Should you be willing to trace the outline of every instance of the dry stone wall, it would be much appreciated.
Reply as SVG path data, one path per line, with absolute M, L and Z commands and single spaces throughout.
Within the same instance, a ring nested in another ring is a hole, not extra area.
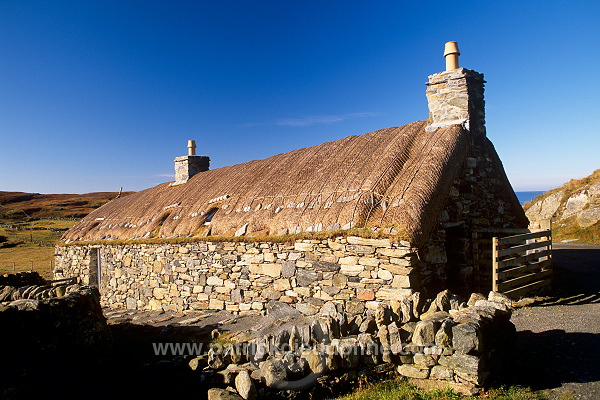
M 96 280 L 99 253 L 100 287 L 104 305 L 113 308 L 123 308 L 143 310 L 200 310 L 209 309 L 239 312 L 264 309 L 266 302 L 273 300 L 294 305 L 300 311 L 309 315 L 315 314 L 327 300 L 344 305 L 350 313 L 360 313 L 366 308 L 375 309 L 380 302 L 400 299 L 410 296 L 420 285 L 420 276 L 433 276 L 420 261 L 415 250 L 408 242 L 393 242 L 388 239 L 368 239 L 357 237 L 339 237 L 327 240 L 304 240 L 293 243 L 196 242 L 184 244 L 141 244 L 70 246 L 57 248 L 55 278 L 77 277 L 86 285 Z
M 496 374 L 506 361 L 503 356 L 514 338 L 515 329 L 510 320 L 512 302 L 505 296 L 491 292 L 487 298 L 481 294 L 473 294 L 467 303 L 446 290 L 420 304 L 416 301 L 383 303 L 374 311 L 368 310 L 358 316 L 348 316 L 343 309 L 330 302 L 325 303 L 317 315 L 306 317 L 290 307 L 276 302 L 269 305 L 268 316 L 254 328 L 252 339 L 223 344 L 213 343 L 206 354 L 190 360 L 189 365 L 194 370 L 204 367 L 204 371 L 218 371 L 223 386 L 234 386 L 243 399 L 266 398 L 281 390 L 304 390 L 325 381 L 329 387 L 339 383 L 349 386 L 356 377 L 351 371 L 362 371 L 363 376 L 393 372 L 411 379 L 437 381 L 438 387 L 448 386 L 462 393 L 474 394 Z
M 431 125 L 427 128 L 431 130 L 441 127 L 469 122 L 468 128 L 475 134 L 484 137 L 486 133 L 485 124 L 484 80 L 482 74 L 475 71 L 462 68 L 441 72 L 429 76 L 426 93 L 430 115 Z
M 492 237 L 499 237 L 526 232 L 528 221 L 504 174 L 499 160 L 492 155 L 489 144 L 475 143 L 463 166 L 461 174 L 455 179 L 449 191 L 444 209 L 440 216 L 438 228 L 432 235 L 426 246 L 428 250 L 422 259 L 428 264 L 432 264 L 431 271 L 437 271 L 442 275 L 433 277 L 431 281 L 442 283 L 443 287 L 433 287 L 429 290 L 439 291 L 446 288 L 465 296 L 474 291 L 485 291 L 491 289 L 492 257 Z
M 97 288 L 78 285 L 56 284 L 44 281 L 36 272 L 0 276 L 0 349 L 3 361 L 0 365 L 0 398 L 29 398 L 30 388 L 41 383 L 41 378 L 50 380 L 54 383 L 64 381 L 65 377 L 73 378 L 73 369 L 84 371 L 92 365 L 100 360 L 112 344 L 112 338 L 100 305 L 100 297 Z

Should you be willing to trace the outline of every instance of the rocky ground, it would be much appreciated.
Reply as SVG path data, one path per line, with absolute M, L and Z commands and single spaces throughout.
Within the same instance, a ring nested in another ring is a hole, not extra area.
M 594 400 L 600 398 L 600 370 L 597 363 L 600 358 L 600 246 L 591 246 L 559 243 L 554 245 L 555 275 L 555 291 L 557 296 L 546 301 L 543 305 L 520 309 L 513 313 L 512 320 L 518 330 L 518 340 L 513 357 L 514 363 L 513 383 L 529 386 L 535 389 L 547 389 L 551 399 L 577 399 Z

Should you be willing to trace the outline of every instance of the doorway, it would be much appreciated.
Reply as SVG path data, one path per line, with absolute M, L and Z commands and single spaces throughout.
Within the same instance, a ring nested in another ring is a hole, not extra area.
M 89 277 L 89 285 L 97 287 L 100 291 L 101 275 L 101 248 L 92 248 L 90 251 Z

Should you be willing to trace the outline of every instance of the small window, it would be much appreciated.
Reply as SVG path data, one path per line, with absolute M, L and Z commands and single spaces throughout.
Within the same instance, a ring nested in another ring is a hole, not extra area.
M 204 220 L 205 225 L 210 224 L 215 215 L 218 210 L 218 208 L 211 208 L 206 214 L 206 216 Z

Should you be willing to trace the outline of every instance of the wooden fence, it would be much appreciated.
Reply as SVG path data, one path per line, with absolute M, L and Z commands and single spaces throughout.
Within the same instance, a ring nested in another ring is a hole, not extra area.
M 0 275 L 5 274 L 11 274 L 20 272 L 33 271 L 37 271 L 40 275 L 46 279 L 52 279 L 53 276 L 54 264 L 52 260 L 46 262 L 35 262 L 31 261 L 19 262 L 12 262 L 0 261 Z
M 469 289 L 474 292 L 487 293 L 492 289 L 492 243 L 494 237 L 501 237 L 520 234 L 529 233 L 529 229 L 517 229 L 481 228 L 472 232 L 471 236 L 472 250 L 467 262 L 474 267 L 472 284 L 474 285 Z
M 493 290 L 507 295 L 512 298 L 518 298 L 535 290 L 547 287 L 551 284 L 552 274 L 552 244 L 551 230 L 542 231 L 499 238 L 494 236 L 492 244 L 493 278 Z

